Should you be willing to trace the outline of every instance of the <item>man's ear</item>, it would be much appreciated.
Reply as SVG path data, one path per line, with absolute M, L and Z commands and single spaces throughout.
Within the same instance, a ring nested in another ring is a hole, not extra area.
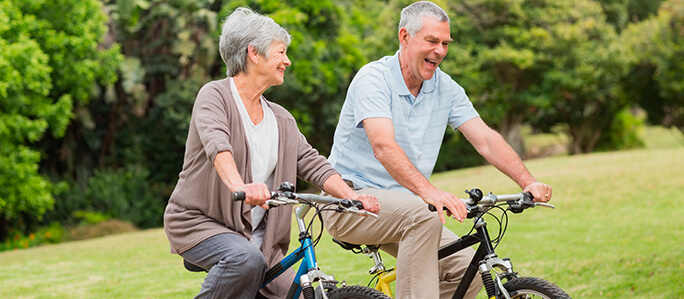
M 398 37 L 401 45 L 404 46 L 406 46 L 410 37 L 410 36 L 406 28 L 404 27 L 403 27 L 399 30 L 398 35 Z

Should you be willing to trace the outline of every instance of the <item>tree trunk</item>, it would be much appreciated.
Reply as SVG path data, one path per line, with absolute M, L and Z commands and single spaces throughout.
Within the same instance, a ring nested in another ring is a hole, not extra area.
M 521 129 L 524 117 L 525 116 L 521 113 L 512 112 L 514 113 L 508 113 L 502 122 L 499 127 L 499 132 L 507 142 L 520 157 L 524 159 L 526 158 L 526 151 L 523 138 L 521 133 Z
M 8 236 L 9 224 L 5 216 L 0 215 L 0 242 L 5 241 L 5 240 Z

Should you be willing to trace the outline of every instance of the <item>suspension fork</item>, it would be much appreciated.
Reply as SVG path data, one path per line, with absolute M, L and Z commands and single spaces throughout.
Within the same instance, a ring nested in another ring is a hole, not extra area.
M 452 298 L 463 298 L 474 278 L 480 270 L 480 264 L 487 257 L 496 256 L 486 226 L 486 222 L 480 218 L 475 224 L 476 233 L 465 236 L 447 245 L 439 250 L 438 257 L 441 259 L 465 248 L 480 243 L 459 285 Z M 484 283 L 486 287 L 488 283 L 493 286 L 493 281 L 488 271 L 486 273 L 480 272 Z M 491 298 L 493 293 L 491 295 L 488 288 L 488 298 Z

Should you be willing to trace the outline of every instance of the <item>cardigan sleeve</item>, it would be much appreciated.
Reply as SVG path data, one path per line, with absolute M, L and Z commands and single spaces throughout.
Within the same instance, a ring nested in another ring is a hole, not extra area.
M 231 130 L 232 126 L 230 124 L 231 114 L 228 110 L 229 105 L 224 102 L 233 98 L 220 95 L 223 91 L 218 83 L 213 82 L 202 87 L 198 94 L 193 110 L 193 118 L 202 144 L 204 148 L 209 161 L 213 162 L 217 154 L 224 151 L 234 151 L 230 142 L 231 138 Z

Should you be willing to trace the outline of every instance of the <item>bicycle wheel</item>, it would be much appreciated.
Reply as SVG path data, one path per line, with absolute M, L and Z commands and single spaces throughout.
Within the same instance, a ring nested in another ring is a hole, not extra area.
M 531 298 L 560 299 L 570 299 L 570 296 L 558 286 L 544 279 L 533 277 L 521 277 L 510 280 L 504 284 L 504 287 L 512 298 L 526 299 Z
M 335 289 L 331 291 L 327 294 L 330 299 L 392 299 L 383 293 L 369 287 L 363 286 L 356 286 L 348 286 L 340 288 Z

